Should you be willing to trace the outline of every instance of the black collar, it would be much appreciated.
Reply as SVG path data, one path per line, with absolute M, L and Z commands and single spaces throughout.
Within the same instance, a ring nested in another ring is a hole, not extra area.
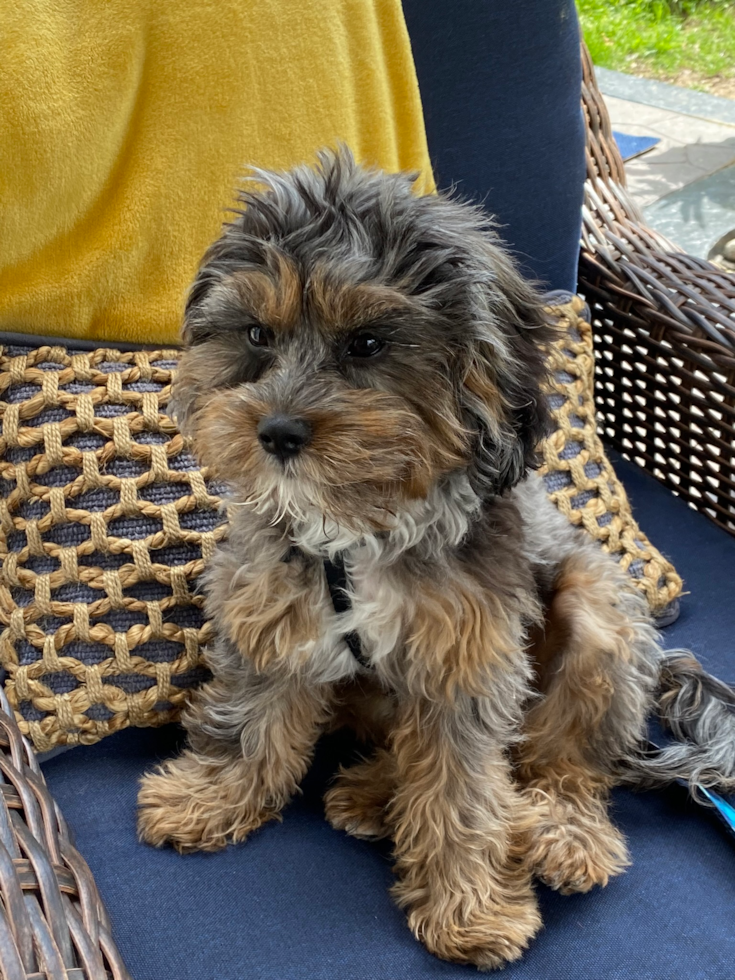
M 334 610 L 338 614 L 349 611 L 351 607 L 348 579 L 342 554 L 338 553 L 333 560 L 325 558 L 323 564 L 327 585 Z M 356 631 L 351 631 L 345 635 L 344 639 L 352 654 L 362 667 L 371 668 L 372 664 L 363 652 L 359 636 Z M 304 557 L 299 548 L 292 545 L 283 560 L 287 562 L 294 557 Z

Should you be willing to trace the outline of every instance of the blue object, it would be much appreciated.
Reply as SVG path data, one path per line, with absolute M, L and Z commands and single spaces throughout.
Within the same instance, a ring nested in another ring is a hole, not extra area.
M 613 135 L 624 162 L 644 153 L 660 142 L 660 138 L 654 137 L 629 135 L 621 133 L 617 131 L 613 131 Z
M 709 812 L 721 820 L 730 832 L 735 836 L 735 806 L 729 801 L 713 790 L 696 783 L 694 787 L 694 798 L 704 806 L 709 805 Z M 659 732 L 663 737 L 657 742 L 647 741 L 646 754 L 650 753 L 656 755 L 667 741 L 666 737 L 663 732 Z M 688 783 L 683 779 L 676 782 L 688 789 Z M 654 720 L 652 724 L 659 729 L 658 722 Z
M 728 801 L 712 790 L 703 787 L 699 787 L 699 792 L 711 803 L 719 817 L 733 834 L 735 834 L 735 807 Z
M 580 105 L 581 70 L 578 26 L 573 0 L 525 0 L 521 3 L 496 0 L 464 0 L 451 4 L 437 0 L 402 0 L 422 96 L 430 154 L 440 188 L 456 184 L 459 194 L 481 203 L 499 220 L 500 232 L 522 263 L 526 273 L 549 288 L 575 291 L 585 171 L 585 130 Z
M 332 830 L 324 821 L 321 796 L 340 759 L 347 759 L 355 746 L 345 735 L 323 739 L 301 795 L 285 811 L 283 823 L 268 824 L 244 844 L 213 855 L 180 856 L 171 850 L 158 851 L 136 842 L 134 809 L 138 777 L 158 760 L 176 752 L 177 728 L 126 730 L 94 746 L 76 748 L 43 764 L 49 786 L 76 835 L 76 843 L 90 864 L 112 918 L 114 933 L 135 980 L 414 980 L 477 977 L 476 970 L 435 960 L 413 939 L 387 891 L 392 881 L 389 845 L 359 841 Z M 623 789 L 614 793 L 613 817 L 629 840 L 634 865 L 605 889 L 567 898 L 539 887 L 545 927 L 521 961 L 506 968 L 502 976 L 522 980 L 661 980 L 717 980 L 731 976 L 735 953 L 735 851 L 730 834 L 680 786 L 662 792 L 634 794 Z M 616 459 L 616 467 L 632 499 L 637 518 L 652 540 L 673 559 L 692 593 L 683 598 L 681 618 L 664 632 L 666 645 L 694 647 L 707 669 L 724 678 L 734 677 L 735 605 L 732 600 L 735 541 L 631 464 Z

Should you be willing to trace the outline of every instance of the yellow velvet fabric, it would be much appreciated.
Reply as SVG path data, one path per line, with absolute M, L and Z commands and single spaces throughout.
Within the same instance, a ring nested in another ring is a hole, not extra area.
M 360 160 L 392 170 L 419 170 L 419 191 L 433 190 L 418 87 L 400 0 L 9 0 L 0 10 L 0 330 L 101 340 L 153 343 L 176 341 L 185 291 L 203 251 L 218 232 L 246 163 L 281 168 L 312 158 L 317 148 L 344 140 Z

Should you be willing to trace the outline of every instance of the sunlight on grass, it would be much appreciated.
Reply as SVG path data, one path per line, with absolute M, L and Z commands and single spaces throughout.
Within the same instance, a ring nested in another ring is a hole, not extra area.
M 735 96 L 735 4 L 730 0 L 679 0 L 577 0 L 583 32 L 595 64 L 634 74 L 680 81 L 693 87 L 717 92 L 717 87 L 707 82 L 714 77 L 726 89 L 731 78 Z

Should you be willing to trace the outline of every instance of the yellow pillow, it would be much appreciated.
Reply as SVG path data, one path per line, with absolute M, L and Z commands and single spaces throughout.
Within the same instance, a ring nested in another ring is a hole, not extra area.
M 248 162 L 279 169 L 313 158 L 315 149 L 344 140 L 362 162 L 421 172 L 418 191 L 433 190 L 418 87 L 400 0 L 54 0 L 13 0 L 0 8 L 0 294 L 0 330 L 89 339 L 163 344 L 177 340 L 183 296 L 205 248 L 217 235 L 240 175 Z

